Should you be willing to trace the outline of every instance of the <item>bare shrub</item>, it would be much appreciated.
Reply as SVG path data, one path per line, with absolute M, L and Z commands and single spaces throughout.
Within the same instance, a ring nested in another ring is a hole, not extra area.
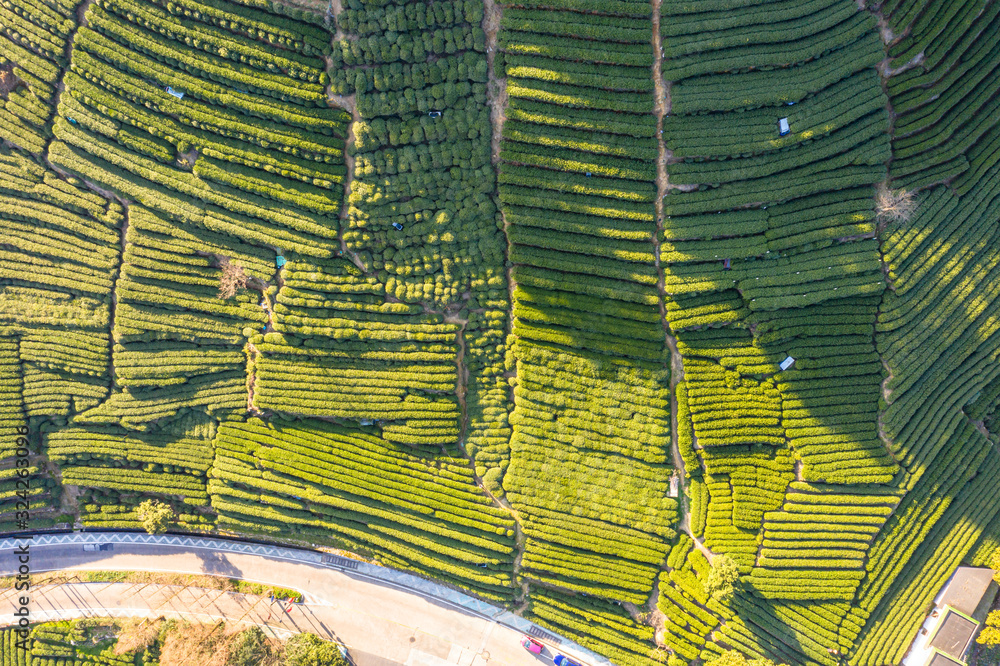
M 914 192 L 903 189 L 895 190 L 890 189 L 886 183 L 880 183 L 877 189 L 876 196 L 876 212 L 879 220 L 885 222 L 908 222 L 916 209 L 917 201 Z
M 10 92 L 23 82 L 13 73 L 13 64 L 8 63 L 6 64 L 0 64 L 0 98 L 7 99 Z
M 247 288 L 249 283 L 249 279 L 244 268 L 239 264 L 224 259 L 221 263 L 221 270 L 220 281 L 218 297 L 222 299 L 229 299 L 235 296 L 239 290 Z
M 229 659 L 229 646 L 233 635 L 225 636 L 225 625 L 221 622 L 215 625 L 195 624 L 184 622 L 171 628 L 164 637 L 159 662 L 161 666 L 189 666 L 194 663 L 203 666 L 224 666 Z
M 159 635 L 162 623 L 161 619 L 151 621 L 147 619 L 141 620 L 136 618 L 127 620 L 122 624 L 114 650 L 116 655 L 145 649 L 155 642 Z
M 284 662 L 284 647 L 282 641 L 269 637 L 258 627 L 240 630 L 233 626 L 220 622 L 213 624 L 200 624 L 183 621 L 170 620 L 160 627 L 161 651 L 159 661 L 160 666 L 255 666 L 278 666 Z M 329 661 L 318 661 L 314 663 L 333 663 Z

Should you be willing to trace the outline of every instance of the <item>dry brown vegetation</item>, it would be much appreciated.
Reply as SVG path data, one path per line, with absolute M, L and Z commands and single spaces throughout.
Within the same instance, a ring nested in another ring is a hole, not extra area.
M 7 63 L 5 64 L 0 64 L 0 98 L 7 99 L 8 94 L 15 89 L 18 85 L 22 83 L 20 79 L 13 73 L 13 64 Z
M 885 182 L 878 186 L 876 194 L 876 211 L 878 219 L 882 222 L 908 222 L 916 209 L 917 201 L 914 192 L 903 189 L 899 190 L 892 190 Z
M 231 627 L 222 622 L 214 624 L 198 624 L 181 622 L 171 624 L 162 639 L 159 661 L 160 666 L 227 666 L 235 655 L 235 663 L 247 663 L 245 651 L 241 647 L 241 631 Z M 280 641 L 269 639 L 264 642 L 264 652 L 258 652 L 253 662 L 257 666 L 278 666 L 283 660 L 283 649 Z
M 241 265 L 225 259 L 221 263 L 221 269 L 220 282 L 218 296 L 223 299 L 229 299 L 235 296 L 239 290 L 247 288 L 249 282 L 249 278 Z
M 115 649 L 116 654 L 142 650 L 152 645 L 156 640 L 160 632 L 162 623 L 161 619 L 152 620 L 135 618 L 126 620 L 122 622 Z
M 31 575 L 30 582 L 32 586 L 86 582 L 122 582 L 167 585 L 179 585 L 217 590 L 236 591 L 236 586 L 231 579 L 223 577 L 160 572 L 106 571 L 80 571 L 66 570 Z M 0 589 L 13 587 L 16 580 L 14 577 L 5 577 L 0 580 Z
M 161 650 L 160 661 L 161 666 L 188 666 L 195 664 L 202 666 L 225 666 L 229 658 L 229 644 L 235 634 L 225 635 L 225 626 L 222 622 L 213 625 L 191 624 L 184 624 L 165 636 Z
M 32 586 L 52 585 L 87 582 L 126 583 L 153 585 L 171 585 L 208 590 L 217 590 L 264 597 L 272 593 L 281 598 L 292 596 L 303 597 L 295 590 L 217 576 L 160 572 L 128 571 L 84 571 L 64 570 L 31 575 L 30 582 Z M 0 577 L 0 590 L 13 588 L 16 582 L 16 577 Z

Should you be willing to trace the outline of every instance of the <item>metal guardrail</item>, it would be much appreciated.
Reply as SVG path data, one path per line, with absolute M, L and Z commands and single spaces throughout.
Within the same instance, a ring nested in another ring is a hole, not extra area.
M 357 570 L 359 567 L 359 561 L 353 559 L 331 554 L 324 554 L 322 557 L 322 563 L 332 565 L 344 569 Z
M 72 532 L 39 534 L 30 539 L 33 546 L 46 546 L 111 543 L 142 545 L 153 545 L 212 550 L 247 554 L 321 564 L 323 553 L 299 549 L 208 537 L 177 535 L 150 535 L 144 532 Z M 0 550 L 9 549 L 28 539 L 15 537 L 7 537 L 0 540 Z
M 562 639 L 552 634 L 547 632 L 536 625 L 532 625 L 527 632 L 527 634 L 558 645 L 562 643 Z

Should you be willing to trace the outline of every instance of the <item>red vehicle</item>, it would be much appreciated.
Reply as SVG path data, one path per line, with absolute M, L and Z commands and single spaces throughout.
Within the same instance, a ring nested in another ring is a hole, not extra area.
M 543 645 L 539 642 L 527 636 L 522 636 L 521 645 L 528 651 L 534 654 L 540 654 L 543 649 Z

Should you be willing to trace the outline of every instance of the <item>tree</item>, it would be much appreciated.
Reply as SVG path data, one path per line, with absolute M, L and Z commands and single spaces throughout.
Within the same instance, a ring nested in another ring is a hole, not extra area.
M 231 642 L 229 648 L 229 656 L 226 662 L 226 666 L 258 666 L 269 661 L 272 654 L 271 648 L 262 630 L 258 627 L 252 627 L 238 633 Z
M 157 500 L 144 500 L 136 509 L 136 513 L 140 520 L 145 530 L 150 534 L 160 534 L 166 531 L 170 524 L 176 519 L 176 515 L 171 506 Z
M 723 555 L 713 558 L 705 587 L 708 594 L 717 600 L 724 603 L 729 601 L 735 592 L 735 586 L 739 579 L 739 569 L 732 557 L 728 555 Z
M 1000 646 L 1000 611 L 993 611 L 988 614 L 985 625 L 977 639 L 978 644 L 992 646 Z
M 321 640 L 316 634 L 302 633 L 294 636 L 287 641 L 285 649 L 286 659 L 284 666 L 348 666 L 348 663 L 340 653 L 339 646 L 335 643 Z
M 239 290 L 247 288 L 249 280 L 244 268 L 239 264 L 230 261 L 226 258 L 221 264 L 221 271 L 218 297 L 222 299 L 229 299 L 235 296 Z
M 987 565 L 989 568 L 993 569 L 993 580 L 1000 583 L 1000 547 L 993 552 L 989 558 Z
M 908 222 L 916 209 L 917 201 L 913 192 L 904 189 L 898 190 L 891 190 L 886 183 L 881 183 L 878 187 L 876 193 L 876 209 L 878 220 L 885 222 Z

